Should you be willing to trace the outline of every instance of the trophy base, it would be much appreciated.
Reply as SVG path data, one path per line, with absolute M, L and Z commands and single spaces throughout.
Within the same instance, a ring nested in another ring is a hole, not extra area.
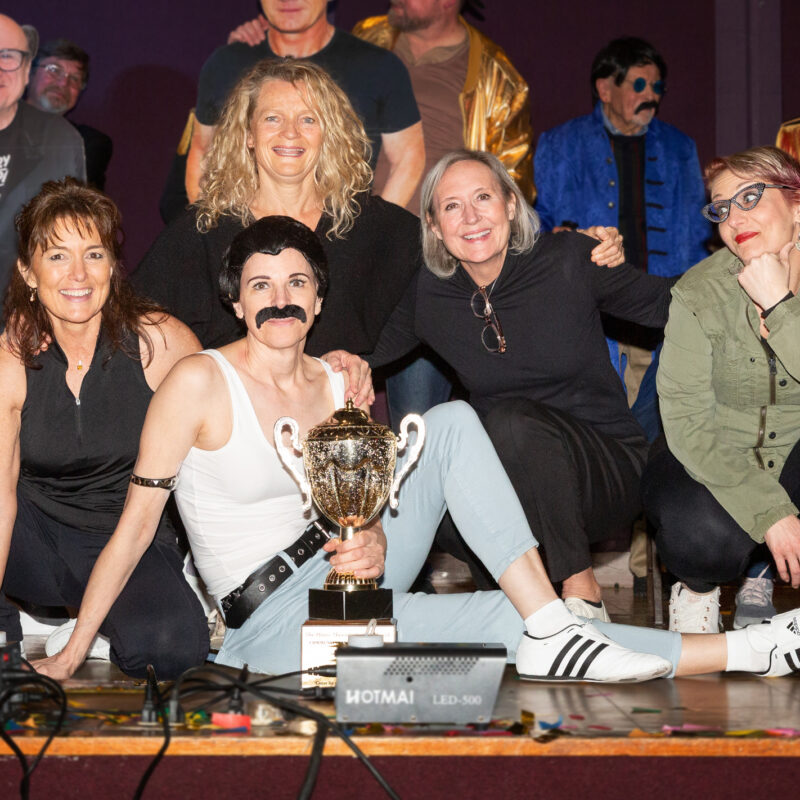
M 345 591 L 309 589 L 309 619 L 335 620 L 352 620 L 389 619 L 393 617 L 392 589 L 375 589 L 356 591 Z
M 301 669 L 306 670 L 336 663 L 336 650 L 340 647 L 348 644 L 348 636 L 366 633 L 368 621 L 308 620 L 301 627 Z M 386 644 L 396 643 L 396 626 L 392 619 L 378 619 L 374 633 L 382 635 Z M 303 688 L 315 686 L 336 686 L 336 677 L 313 675 L 304 673 L 300 681 Z

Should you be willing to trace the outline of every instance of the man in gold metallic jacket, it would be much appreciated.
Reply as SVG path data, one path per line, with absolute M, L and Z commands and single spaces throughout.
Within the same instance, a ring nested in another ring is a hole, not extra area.
M 463 147 L 488 151 L 499 158 L 530 201 L 535 198 L 532 169 L 530 110 L 528 85 L 514 67 L 503 50 L 474 27 L 468 24 L 458 12 L 461 4 L 456 0 L 429 0 L 428 16 L 413 18 L 402 0 L 395 0 L 388 16 L 371 17 L 358 23 L 352 31 L 356 36 L 395 52 L 408 67 L 414 84 L 414 68 L 437 59 L 430 51 L 431 28 L 441 30 L 441 36 L 434 40 L 434 50 L 443 49 L 467 37 L 466 76 L 458 98 L 461 114 Z M 425 29 L 427 51 L 420 53 L 420 48 L 411 41 L 403 48 L 404 34 L 412 41 L 415 33 Z M 425 121 L 424 105 L 414 85 L 415 93 L 422 114 L 427 150 L 429 146 L 429 126 Z M 438 160 L 439 154 L 432 158 L 432 164 Z
M 795 158 L 800 160 L 800 117 L 798 117 L 782 123 L 778 132 L 776 139 L 776 146 L 787 152 Z

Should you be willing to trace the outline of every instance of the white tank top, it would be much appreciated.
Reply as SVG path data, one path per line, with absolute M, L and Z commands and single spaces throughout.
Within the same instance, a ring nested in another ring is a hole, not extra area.
M 241 584 L 248 575 L 299 537 L 305 528 L 318 515 L 314 509 L 305 516 L 302 511 L 302 499 L 298 485 L 281 463 L 273 446 L 265 437 L 245 387 L 232 364 L 216 350 L 204 350 L 204 354 L 213 358 L 225 377 L 230 394 L 232 411 L 232 430 L 229 440 L 221 448 L 211 451 L 192 448 L 181 466 L 180 477 L 175 493 L 178 508 L 187 531 L 195 564 L 210 593 L 219 600 Z M 335 373 L 325 362 L 321 362 L 328 376 L 336 409 L 344 406 L 344 373 Z M 302 458 L 296 457 L 297 465 L 302 472 Z

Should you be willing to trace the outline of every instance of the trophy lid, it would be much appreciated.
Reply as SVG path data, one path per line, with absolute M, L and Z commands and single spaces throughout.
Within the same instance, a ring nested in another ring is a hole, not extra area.
M 354 406 L 352 399 L 348 399 L 344 408 L 337 409 L 328 420 L 310 429 L 306 437 L 305 442 L 320 441 L 344 441 L 352 439 L 385 439 L 396 440 L 395 435 L 389 427 L 373 420 L 363 411 Z

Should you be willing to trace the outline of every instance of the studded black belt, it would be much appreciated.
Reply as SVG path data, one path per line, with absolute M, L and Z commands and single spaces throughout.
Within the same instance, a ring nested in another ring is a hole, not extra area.
M 315 521 L 308 526 L 300 537 L 291 545 L 282 551 L 285 555 L 276 555 L 247 577 L 245 581 L 221 600 L 220 604 L 225 617 L 226 627 L 234 629 L 240 628 L 267 597 L 273 592 L 294 573 L 286 560 L 287 556 L 296 567 L 300 567 L 321 549 L 331 535 L 321 522 Z

